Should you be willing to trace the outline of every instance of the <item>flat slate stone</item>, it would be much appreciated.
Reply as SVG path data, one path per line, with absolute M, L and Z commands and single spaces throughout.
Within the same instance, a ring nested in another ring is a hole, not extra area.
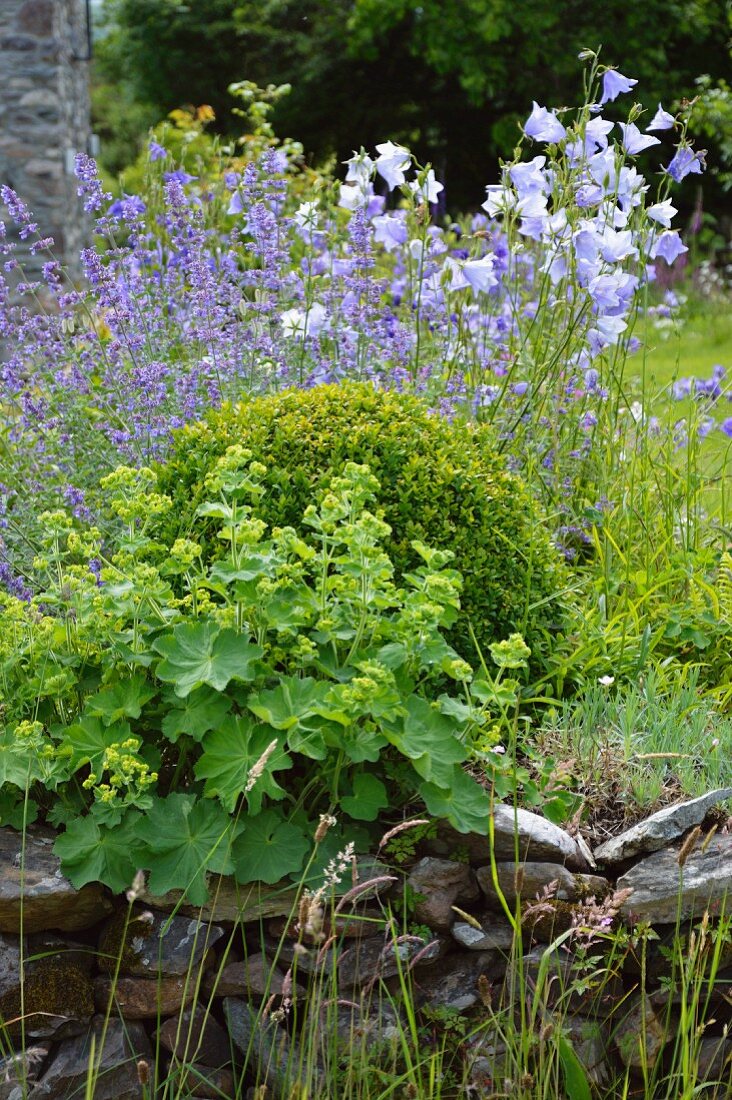
M 129 918 L 124 910 L 119 910 L 102 931 L 99 941 L 99 968 L 109 974 L 116 971 L 121 952 L 120 973 L 142 978 L 183 977 L 191 970 L 205 969 L 212 959 L 211 947 L 224 935 L 223 929 L 186 916 L 175 915 L 168 917 L 159 912 L 142 911 Z
M 163 895 L 153 895 L 145 891 L 140 896 L 141 901 L 154 908 L 187 916 L 198 917 L 203 920 L 226 924 L 247 923 L 270 917 L 288 916 L 296 910 L 298 896 L 297 889 L 291 886 L 255 884 L 240 886 L 231 878 L 223 876 L 210 879 L 208 885 L 210 898 L 203 906 L 195 906 L 181 902 L 182 891 L 171 891 Z
M 519 860 L 565 864 L 570 870 L 589 871 L 590 865 L 577 841 L 566 832 L 546 819 L 529 811 L 504 804 L 497 804 L 493 806 L 494 852 L 496 860 L 515 860 L 517 846 Z M 426 843 L 425 848 L 432 854 L 447 858 L 454 858 L 452 853 L 465 850 L 472 866 L 476 867 L 490 863 L 491 855 L 489 837 L 476 834 L 461 834 L 446 823 L 439 824 L 436 837 Z
M 705 850 L 702 839 L 688 856 L 682 869 L 678 864 L 678 848 L 671 848 L 651 854 L 618 879 L 617 890 L 631 889 L 632 893 L 622 905 L 621 909 L 624 914 L 656 924 L 670 924 L 696 916 L 700 917 L 706 908 L 711 908 L 714 916 L 724 906 L 727 913 L 732 912 L 732 836 L 714 836 Z
M 55 835 L 31 828 L 27 830 L 24 843 L 22 833 L 8 827 L 0 828 L 0 932 L 21 933 L 21 911 L 22 915 L 22 932 L 29 933 L 50 930 L 74 931 L 91 927 L 112 910 L 112 903 L 105 888 L 97 884 L 89 884 L 77 891 L 61 872 L 59 859 L 52 852 Z
M 319 1067 L 308 1064 L 295 1039 L 273 1021 L 262 1021 L 256 1009 L 243 1000 L 235 998 L 225 998 L 223 1002 L 224 1014 L 228 1032 L 234 1046 L 244 1060 L 244 1066 L 250 1075 L 254 1077 L 258 1085 L 266 1086 L 268 1100 L 288 1100 L 291 1096 L 304 1094 L 306 1085 L 311 1085 L 308 1095 L 315 1097 L 321 1095 L 322 1080 Z
M 700 824 L 715 805 L 732 797 L 732 788 L 720 788 L 692 800 L 666 807 L 617 836 L 600 845 L 594 852 L 595 859 L 607 866 L 613 866 L 642 854 L 648 854 L 661 849 L 676 840 L 689 830 Z
M 98 1070 L 92 1085 L 94 1100 L 145 1100 L 146 1091 L 140 1081 L 136 1064 L 138 1059 L 152 1060 L 150 1044 L 141 1024 L 110 1019 L 105 1030 L 101 1020 L 93 1030 L 96 1041 L 95 1054 Z M 91 1053 L 91 1031 L 84 1035 L 61 1042 L 49 1067 L 29 1094 L 34 1100 L 66 1100 L 70 1097 L 85 1097 L 89 1074 L 89 1064 Z M 101 1047 L 102 1034 L 105 1044 Z
M 185 977 L 163 977 L 159 979 L 120 976 L 115 980 L 101 975 L 94 979 L 94 996 L 97 1009 L 102 1015 L 107 1011 L 110 1001 L 123 1020 L 137 1020 L 152 1019 L 178 1012 L 184 1004 L 189 1005 L 195 993 L 195 982 Z
M 262 952 L 249 954 L 245 960 L 228 962 L 225 966 L 210 970 L 203 978 L 203 990 L 207 996 L 243 996 L 249 999 L 253 996 L 266 997 L 283 992 L 283 976 L 267 959 Z
M 198 1004 L 181 1015 L 176 1015 L 164 1021 L 158 1029 L 157 1036 L 162 1047 L 182 1063 L 194 1062 L 205 1067 L 219 1068 L 231 1062 L 231 1044 L 226 1032 L 207 1009 L 202 1004 Z
M 493 951 L 481 951 L 461 956 L 450 956 L 440 965 L 420 976 L 416 984 L 416 996 L 419 1004 L 427 1004 L 432 1008 L 441 1008 L 456 1012 L 466 1011 L 474 1007 L 480 1000 L 481 979 L 485 981 L 501 976 L 504 969 L 501 961 Z
M 513 944 L 515 935 L 511 926 L 506 922 L 494 922 L 489 923 L 483 922 L 479 929 L 466 922 L 457 922 L 452 926 L 451 933 L 456 942 L 472 951 L 480 951 L 497 950 L 505 952 L 510 950 Z

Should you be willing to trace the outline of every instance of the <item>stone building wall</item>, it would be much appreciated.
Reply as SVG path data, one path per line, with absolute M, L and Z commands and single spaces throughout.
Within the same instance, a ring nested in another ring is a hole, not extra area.
M 77 195 L 72 163 L 75 152 L 88 150 L 90 131 L 88 77 L 89 69 L 86 0 L 0 0 L 0 182 L 12 186 L 35 214 L 42 234 L 54 236 L 57 255 L 74 269 L 84 232 L 84 220 Z

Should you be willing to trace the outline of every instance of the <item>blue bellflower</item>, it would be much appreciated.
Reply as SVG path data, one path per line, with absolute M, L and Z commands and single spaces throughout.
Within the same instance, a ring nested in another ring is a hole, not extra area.
M 625 124 L 620 121 L 619 125 L 623 133 L 623 139 L 622 146 L 626 153 L 630 155 L 636 155 L 655 145 L 660 144 L 660 140 L 653 136 L 642 134 L 638 127 L 632 123 Z
M 646 129 L 648 131 L 660 131 L 674 128 L 675 122 L 674 116 L 664 110 L 659 102 L 657 111 L 650 124 Z
M 603 74 L 602 85 L 602 93 L 600 101 L 601 104 L 614 101 L 618 95 L 629 92 L 637 83 L 637 79 L 628 78 L 614 69 L 609 69 Z
M 524 131 L 526 135 L 538 141 L 555 143 L 561 141 L 565 136 L 566 130 L 553 111 L 548 111 L 546 107 L 541 106 L 534 100 L 532 112 L 524 125 Z
M 704 167 L 703 152 L 695 152 L 690 146 L 679 146 L 672 160 L 666 170 L 677 183 L 682 181 L 688 174 L 702 174 Z

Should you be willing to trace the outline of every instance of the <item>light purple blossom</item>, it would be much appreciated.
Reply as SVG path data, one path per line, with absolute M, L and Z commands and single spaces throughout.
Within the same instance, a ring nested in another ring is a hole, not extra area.
M 488 292 L 498 285 L 499 281 L 495 273 L 493 258 L 489 254 L 480 259 L 468 260 L 463 264 L 463 275 L 476 295 L 480 292 Z
M 665 171 L 678 183 L 682 181 L 688 174 L 702 174 L 704 169 L 704 154 L 700 151 L 694 151 L 690 146 L 678 146 L 675 155 Z
M 614 126 L 613 122 L 598 116 L 588 121 L 585 128 L 585 147 L 587 155 L 591 155 L 600 150 L 607 148 L 608 144 L 608 137 Z
M 678 231 L 672 230 L 664 230 L 653 243 L 649 254 L 652 259 L 661 258 L 665 260 L 667 264 L 671 265 L 682 254 L 688 252 L 688 248 L 681 241 Z
M 609 69 L 603 74 L 602 83 L 602 91 L 600 104 L 604 105 L 605 103 L 614 101 L 618 95 L 628 93 L 637 83 L 637 79 L 627 78 L 615 69 Z
M 531 114 L 524 124 L 524 131 L 527 136 L 539 141 L 551 143 L 558 143 L 566 136 L 566 129 L 559 120 L 555 112 L 541 106 L 534 100 Z
M 376 171 L 385 181 L 391 191 L 397 186 L 401 186 L 405 181 L 405 174 L 411 166 L 411 154 L 407 149 L 390 141 L 376 145 L 378 156 L 375 163 Z
M 660 144 L 660 140 L 655 137 L 643 134 L 635 124 L 631 123 L 624 124 L 622 122 L 618 124 L 623 132 L 623 148 L 628 155 L 636 155 L 653 146 Z
M 386 214 L 378 216 L 373 219 L 374 233 L 374 240 L 383 245 L 387 252 L 393 251 L 406 243 L 408 235 L 407 227 L 402 212 L 392 214 Z
M 665 228 L 669 228 L 672 220 L 678 212 L 672 203 L 671 199 L 666 199 L 662 201 L 654 204 L 646 208 L 646 213 L 649 218 L 663 226 Z
M 647 128 L 647 131 L 661 131 L 671 129 L 675 126 L 675 117 L 663 109 L 660 101 L 657 110 L 651 122 Z

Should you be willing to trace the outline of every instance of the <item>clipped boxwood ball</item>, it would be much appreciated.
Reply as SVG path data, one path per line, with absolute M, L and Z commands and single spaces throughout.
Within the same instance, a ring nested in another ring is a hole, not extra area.
M 393 532 L 386 548 L 399 575 L 421 564 L 410 543 L 417 538 L 432 547 L 450 549 L 455 555 L 452 565 L 464 575 L 461 615 L 449 638 L 466 660 L 477 658 L 468 627 L 469 622 L 488 662 L 487 645 L 519 630 L 533 650 L 535 665 L 552 634 L 563 626 L 562 593 L 567 580 L 558 554 L 551 543 L 544 520 L 521 479 L 507 471 L 486 430 L 432 415 L 418 398 L 357 383 L 343 383 L 285 392 L 216 410 L 202 421 L 178 431 L 169 462 L 158 470 L 160 487 L 174 502 L 164 534 L 172 538 L 196 530 L 196 537 L 214 555 L 221 545 L 206 536 L 208 521 L 195 517 L 196 508 L 205 498 L 204 479 L 218 457 L 232 444 L 242 444 L 267 468 L 267 491 L 256 511 L 270 526 L 299 526 L 304 511 L 334 474 L 340 474 L 348 461 L 367 463 L 381 484 L 380 507 Z

